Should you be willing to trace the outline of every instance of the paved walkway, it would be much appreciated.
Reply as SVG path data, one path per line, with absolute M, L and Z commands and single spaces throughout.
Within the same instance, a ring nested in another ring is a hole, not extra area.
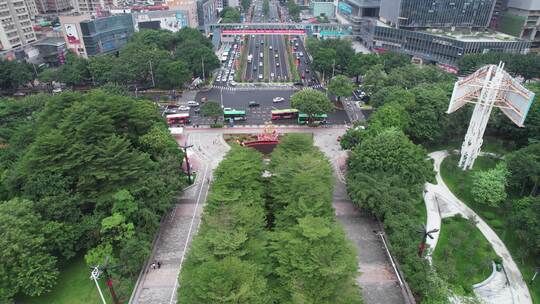
M 389 260 L 380 237 L 377 233 L 379 229 L 377 222 L 369 215 L 362 211 L 353 204 L 347 194 L 344 173 L 346 166 L 347 152 L 340 149 L 336 136 L 343 135 L 344 130 L 329 132 L 316 133 L 314 138 L 315 144 L 330 160 L 334 168 L 336 179 L 333 197 L 333 205 L 338 220 L 343 227 L 348 238 L 357 249 L 358 253 L 358 275 L 356 280 L 361 290 L 365 304 L 396 304 L 406 303 L 396 275 Z
M 176 303 L 179 271 L 189 248 L 190 243 L 197 231 L 208 190 L 208 184 L 206 180 L 212 178 L 212 172 L 230 147 L 221 140 L 220 134 L 210 134 L 190 134 L 186 137 L 181 137 L 178 141 L 182 144 L 186 141 L 193 146 L 190 155 L 193 168 L 197 173 L 197 178 L 195 184 L 184 191 L 176 203 L 174 208 L 163 220 L 150 260 L 162 261 L 162 265 L 160 269 L 153 270 L 146 267 L 136 285 L 130 303 L 145 304 L 169 304 Z
M 502 258 L 506 276 L 504 272 L 500 272 L 483 285 L 474 288 L 476 294 L 486 303 L 501 304 L 530 304 L 532 301 L 527 287 L 518 268 L 504 244 L 494 231 L 490 228 L 486 222 L 482 219 L 471 209 L 451 192 L 444 182 L 440 174 L 440 167 L 442 162 L 448 154 L 446 151 L 439 151 L 428 154 L 434 161 L 434 168 L 437 174 L 436 176 L 437 184 L 426 183 L 424 197 L 428 214 L 427 229 L 441 228 L 441 218 L 448 217 L 459 214 L 466 218 L 476 217 L 478 228 L 490 243 L 497 254 Z M 439 233 L 436 233 L 433 240 L 428 239 L 427 242 L 430 246 L 430 254 L 437 244 Z

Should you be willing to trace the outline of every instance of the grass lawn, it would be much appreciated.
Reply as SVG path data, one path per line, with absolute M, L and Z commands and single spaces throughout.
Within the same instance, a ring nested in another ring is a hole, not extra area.
M 537 278 L 532 284 L 530 280 L 534 274 L 535 267 L 539 266 L 538 261 L 532 258 L 523 258 L 524 246 L 528 246 L 517 238 L 513 230 L 508 216 L 511 211 L 509 206 L 498 208 L 494 208 L 475 203 L 472 199 L 470 191 L 472 184 L 471 173 L 476 171 L 494 168 L 499 160 L 487 157 L 478 157 L 475 162 L 473 170 L 463 171 L 456 166 L 459 160 L 459 155 L 453 155 L 446 158 L 441 165 L 441 175 L 443 179 L 452 192 L 478 214 L 481 218 L 485 220 L 498 235 L 504 243 L 512 255 L 520 270 L 525 281 L 528 285 L 534 303 L 540 304 L 540 279 Z
M 438 271 L 453 287 L 454 292 L 458 294 L 468 294 L 472 293 L 472 285 L 480 282 L 486 279 L 492 272 L 492 262 L 497 256 L 489 243 L 478 229 L 468 220 L 461 217 L 451 217 L 442 220 L 441 231 L 437 246 L 433 255 L 433 262 Z
M 84 261 L 83 255 L 70 260 L 68 264 L 63 267 L 59 276 L 57 284 L 52 291 L 46 294 L 36 297 L 21 296 L 16 299 L 16 303 L 21 304 L 100 304 L 101 300 L 94 281 L 90 280 L 90 270 Z M 103 279 L 100 280 L 101 289 L 108 304 L 112 302 L 108 289 Z M 134 282 L 130 282 L 130 292 L 132 289 Z M 124 302 L 127 303 L 129 299 L 128 295 Z

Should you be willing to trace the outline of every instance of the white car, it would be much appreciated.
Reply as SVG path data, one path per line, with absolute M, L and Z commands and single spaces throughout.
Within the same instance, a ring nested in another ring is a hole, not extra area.
M 299 52 L 299 54 L 302 58 L 304 56 L 303 52 Z
M 193 100 L 191 100 L 187 102 L 187 105 L 190 106 L 199 106 L 199 103 Z
M 259 63 L 260 68 L 261 67 L 263 66 L 263 62 L 261 60 Z
M 274 48 L 271 46 L 269 46 L 269 50 L 272 50 Z
M 182 105 L 178 107 L 178 110 L 183 111 L 188 111 L 191 109 L 189 108 L 191 107 Z
M 282 97 L 275 97 L 274 99 L 273 97 L 273 102 L 276 103 L 282 102 L 286 99 Z
M 235 80 L 234 79 L 234 77 L 233 76 L 229 76 L 228 80 L 231 81 Z
M 230 82 L 230 85 L 233 86 L 237 86 L 235 85 L 237 84 L 234 80 Z
M 54 93 L 61 93 L 62 92 L 62 88 L 56 88 L 51 91 Z
M 273 77 L 275 76 L 274 73 L 270 73 L 270 77 L 274 78 Z
M 258 77 L 261 81 L 263 79 L 263 75 L 261 74 L 260 73 Z
M 233 109 L 229 107 L 225 107 L 224 109 L 223 107 L 223 111 L 232 111 Z
M 275 55 L 275 58 L 278 58 L 279 56 L 279 54 L 277 52 Z

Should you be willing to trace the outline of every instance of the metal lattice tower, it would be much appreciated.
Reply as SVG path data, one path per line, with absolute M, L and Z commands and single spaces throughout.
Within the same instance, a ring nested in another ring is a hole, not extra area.
M 451 113 L 463 106 L 466 103 L 474 103 L 475 107 L 461 150 L 461 157 L 459 163 L 459 167 L 465 170 L 471 169 L 475 160 L 479 154 L 483 143 L 483 136 L 493 108 L 497 107 L 518 126 L 522 127 L 526 116 L 534 98 L 534 94 L 525 88 L 504 70 L 504 65 L 501 61 L 498 66 L 492 65 L 488 65 L 481 68 L 471 75 L 455 83 L 454 89 L 447 113 Z

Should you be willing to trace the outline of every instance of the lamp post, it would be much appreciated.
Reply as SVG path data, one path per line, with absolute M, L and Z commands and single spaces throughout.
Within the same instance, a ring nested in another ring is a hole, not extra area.
M 193 145 L 189 145 L 185 144 L 184 145 L 180 147 L 183 148 L 185 155 L 186 164 L 188 173 L 188 183 L 191 184 L 191 171 L 188 154 L 188 150 L 186 149 L 193 147 Z

